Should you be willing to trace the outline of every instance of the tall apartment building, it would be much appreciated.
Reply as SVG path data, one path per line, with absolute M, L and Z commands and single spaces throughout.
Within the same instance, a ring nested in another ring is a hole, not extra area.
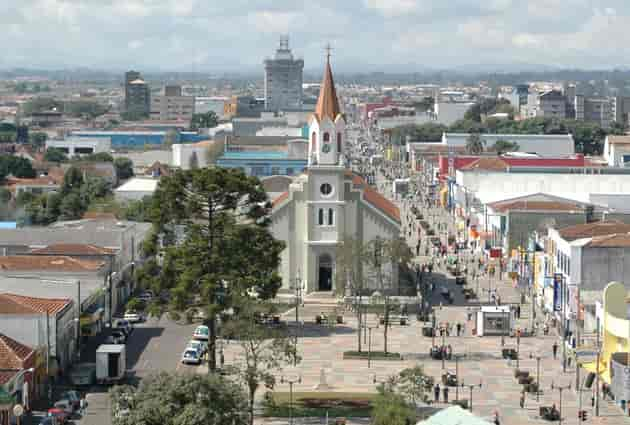
M 150 90 L 148 85 L 142 78 L 140 73 L 136 71 L 130 71 L 125 73 L 125 112 L 136 116 L 140 118 L 149 116 L 150 108 Z
M 164 94 L 151 97 L 150 119 L 162 121 L 185 121 L 190 122 L 195 111 L 195 96 L 183 96 L 181 86 L 173 85 L 167 85 L 164 89 Z
M 265 72 L 264 84 L 265 106 L 266 110 L 276 111 L 286 109 L 302 109 L 302 90 L 304 61 L 301 59 L 295 59 L 289 47 L 289 41 L 287 36 L 280 39 L 280 45 L 272 59 L 268 59 L 264 60 Z
M 558 90 L 549 90 L 542 92 L 533 92 L 528 95 L 527 109 L 528 111 L 527 117 L 543 117 L 564 119 L 566 116 L 567 102 L 566 98 L 562 92 Z

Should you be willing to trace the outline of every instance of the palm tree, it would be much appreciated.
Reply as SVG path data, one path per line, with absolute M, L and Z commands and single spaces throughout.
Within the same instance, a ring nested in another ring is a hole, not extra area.
M 476 155 L 483 153 L 485 141 L 481 139 L 479 133 L 473 133 L 467 138 L 466 145 L 466 150 L 469 154 Z

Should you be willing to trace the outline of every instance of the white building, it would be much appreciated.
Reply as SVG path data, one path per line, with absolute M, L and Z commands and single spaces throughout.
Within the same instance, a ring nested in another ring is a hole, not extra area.
M 434 112 L 437 117 L 437 123 L 449 126 L 450 125 L 459 120 L 463 119 L 466 113 L 475 103 L 473 102 L 436 102 L 434 105 Z
M 151 196 L 155 191 L 159 182 L 159 179 L 136 177 L 127 181 L 122 185 L 114 190 L 114 194 L 117 201 L 125 201 L 140 200 L 146 196 Z
M 186 170 L 197 167 L 202 168 L 208 166 L 208 151 L 215 142 L 209 140 L 195 143 L 185 144 L 172 144 L 172 166 Z
M 53 148 L 61 150 L 70 158 L 74 157 L 76 155 L 85 155 L 106 152 L 111 152 L 111 138 L 69 137 L 68 137 L 63 140 L 54 140 L 50 139 L 45 142 L 46 149 Z
M 518 144 L 518 152 L 536 153 L 542 156 L 563 156 L 575 154 L 575 149 L 573 137 L 569 134 L 555 134 L 551 135 L 535 134 L 479 134 L 480 138 L 485 144 L 485 149 L 490 148 L 499 140 L 507 141 Z M 471 133 L 443 133 L 441 144 L 450 147 L 465 147 Z
M 609 166 L 614 167 L 626 167 L 626 163 L 630 165 L 630 136 L 615 136 L 611 135 L 606 137 L 604 147 L 603 156 Z
M 272 231 L 275 237 L 286 242 L 286 248 L 282 254 L 281 272 L 283 289 L 289 290 L 296 277 L 301 276 L 305 292 L 335 290 L 336 247 L 349 236 L 364 244 L 377 238 L 388 240 L 400 237 L 400 217 L 398 207 L 366 185 L 362 179 L 347 169 L 344 156 L 345 146 L 345 119 L 341 112 L 335 89 L 331 68 L 327 62 L 315 113 L 311 119 L 309 132 L 310 136 L 307 171 L 295 179 L 288 190 L 273 201 L 272 220 Z M 395 284 L 399 283 L 397 269 L 393 267 L 386 275 Z

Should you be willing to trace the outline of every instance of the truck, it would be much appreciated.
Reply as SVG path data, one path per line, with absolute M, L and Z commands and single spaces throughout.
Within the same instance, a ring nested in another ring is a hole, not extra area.
M 126 354 L 125 345 L 119 344 L 101 344 L 96 351 L 96 378 L 98 383 L 109 383 L 121 381 L 125 377 L 126 371 Z

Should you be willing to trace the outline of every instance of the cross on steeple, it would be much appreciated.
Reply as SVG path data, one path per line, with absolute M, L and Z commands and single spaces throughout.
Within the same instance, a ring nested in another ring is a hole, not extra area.
M 327 62 L 330 62 L 330 59 L 332 48 L 329 42 L 325 47 L 326 53 Z

